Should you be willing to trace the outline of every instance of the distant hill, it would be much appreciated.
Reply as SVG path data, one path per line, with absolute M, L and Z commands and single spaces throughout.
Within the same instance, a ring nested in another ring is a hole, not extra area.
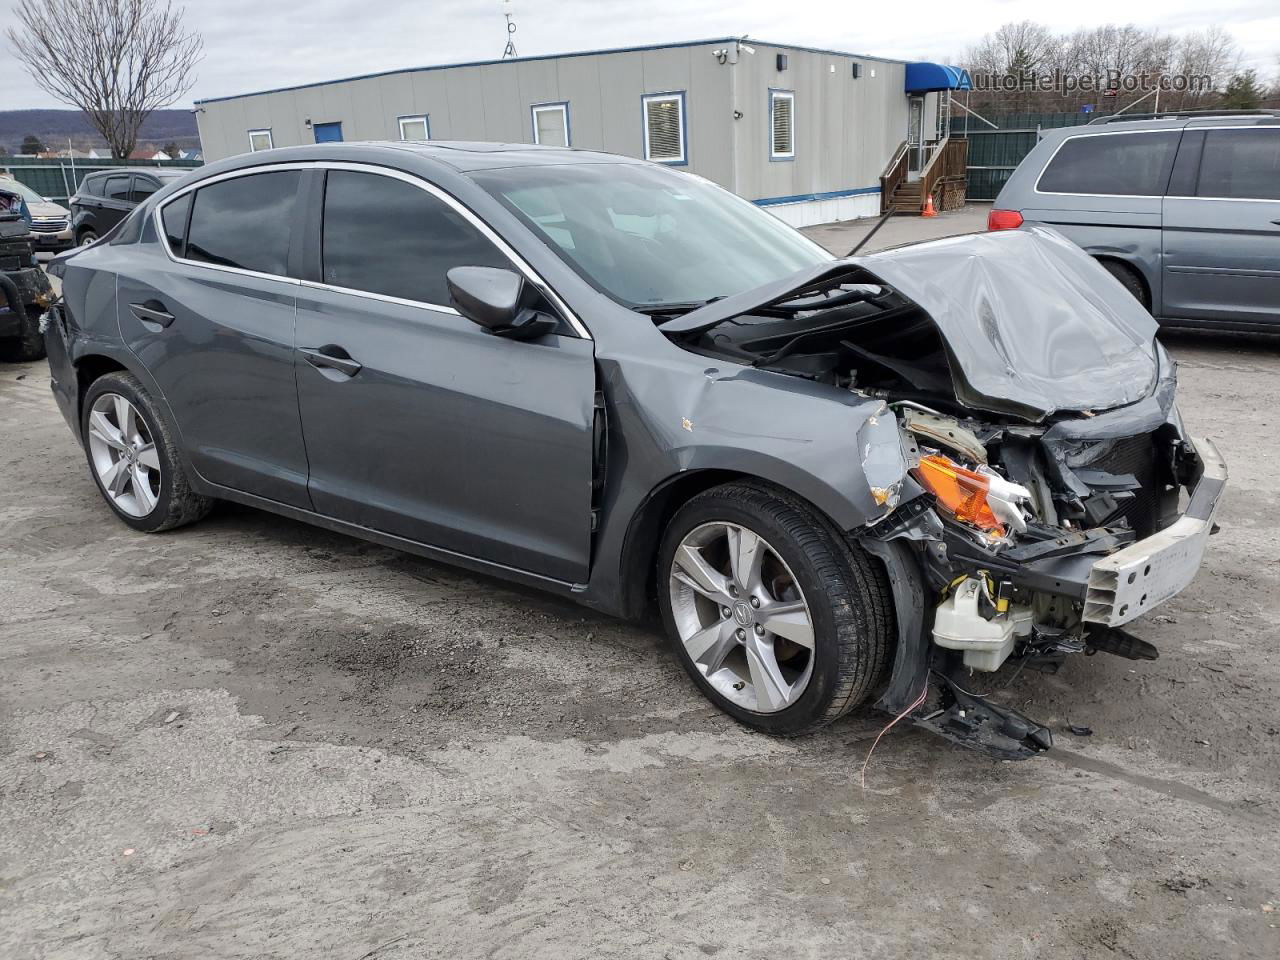
M 69 137 L 78 149 L 98 148 L 100 153 L 105 153 L 105 144 L 81 111 L 68 109 L 0 110 L 0 144 L 12 154 L 16 152 L 26 135 L 36 135 L 50 150 L 65 149 Z M 157 148 L 173 140 L 183 149 L 198 148 L 199 140 L 195 116 L 189 109 L 166 109 L 153 112 L 143 124 L 138 145 L 154 144 Z

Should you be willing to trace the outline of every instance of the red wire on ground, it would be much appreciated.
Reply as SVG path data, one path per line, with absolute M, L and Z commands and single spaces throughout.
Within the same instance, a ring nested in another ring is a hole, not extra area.
M 924 703 L 928 693 L 928 680 L 926 679 L 925 686 L 918 698 L 907 707 L 879 732 L 868 753 L 861 770 L 861 787 L 865 792 L 865 774 L 872 755 L 881 738 L 895 725 L 903 718 Z

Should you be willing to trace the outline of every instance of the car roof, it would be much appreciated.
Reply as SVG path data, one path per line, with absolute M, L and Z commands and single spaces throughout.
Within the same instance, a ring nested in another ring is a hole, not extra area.
M 388 151 L 425 158 L 445 166 L 459 173 L 508 167 L 613 163 L 627 164 L 644 162 L 632 157 L 595 151 L 520 143 L 472 141 L 433 141 L 351 141 L 277 148 L 240 156 L 241 161 L 249 155 L 262 164 L 286 161 L 353 159 L 361 154 Z

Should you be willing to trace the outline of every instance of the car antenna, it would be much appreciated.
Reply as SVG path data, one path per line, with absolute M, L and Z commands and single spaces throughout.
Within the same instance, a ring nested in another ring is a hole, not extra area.
M 852 257 L 867 243 L 894 213 L 895 209 L 891 206 L 889 210 L 884 213 L 875 225 L 849 252 L 845 257 Z

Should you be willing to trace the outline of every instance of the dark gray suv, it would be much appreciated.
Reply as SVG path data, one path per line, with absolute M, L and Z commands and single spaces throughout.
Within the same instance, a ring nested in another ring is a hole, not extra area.
M 1191 116 L 1093 124 L 1049 131 L 1018 167 L 997 197 L 988 224 L 995 230 L 1041 223 L 1051 225 L 1094 256 L 1164 324 L 1280 332 L 1280 115 L 1260 112 L 1233 115 Z
M 546 590 L 612 614 L 637 617 L 656 604 L 680 660 L 701 691 L 738 720 L 774 734 L 804 733 L 867 700 L 962 743 L 1014 758 L 1048 746 L 1046 728 L 979 694 L 970 671 L 994 672 L 1008 660 L 1043 667 L 1088 649 L 1148 660 L 1156 648 L 1121 629 L 1189 584 L 1200 563 L 1226 474 L 1212 443 L 1187 436 L 1174 403 L 1175 371 L 1149 315 L 1115 283 L 1093 292 L 1097 264 L 1053 231 L 1032 230 L 954 238 L 859 258 L 837 259 L 763 210 L 697 177 L 624 157 L 547 147 L 438 143 L 315 145 L 223 160 L 149 198 L 110 235 L 53 261 L 65 298 L 46 317 L 53 391 L 108 506 L 131 528 L 154 533 L 200 519 L 216 499 L 228 499 Z

